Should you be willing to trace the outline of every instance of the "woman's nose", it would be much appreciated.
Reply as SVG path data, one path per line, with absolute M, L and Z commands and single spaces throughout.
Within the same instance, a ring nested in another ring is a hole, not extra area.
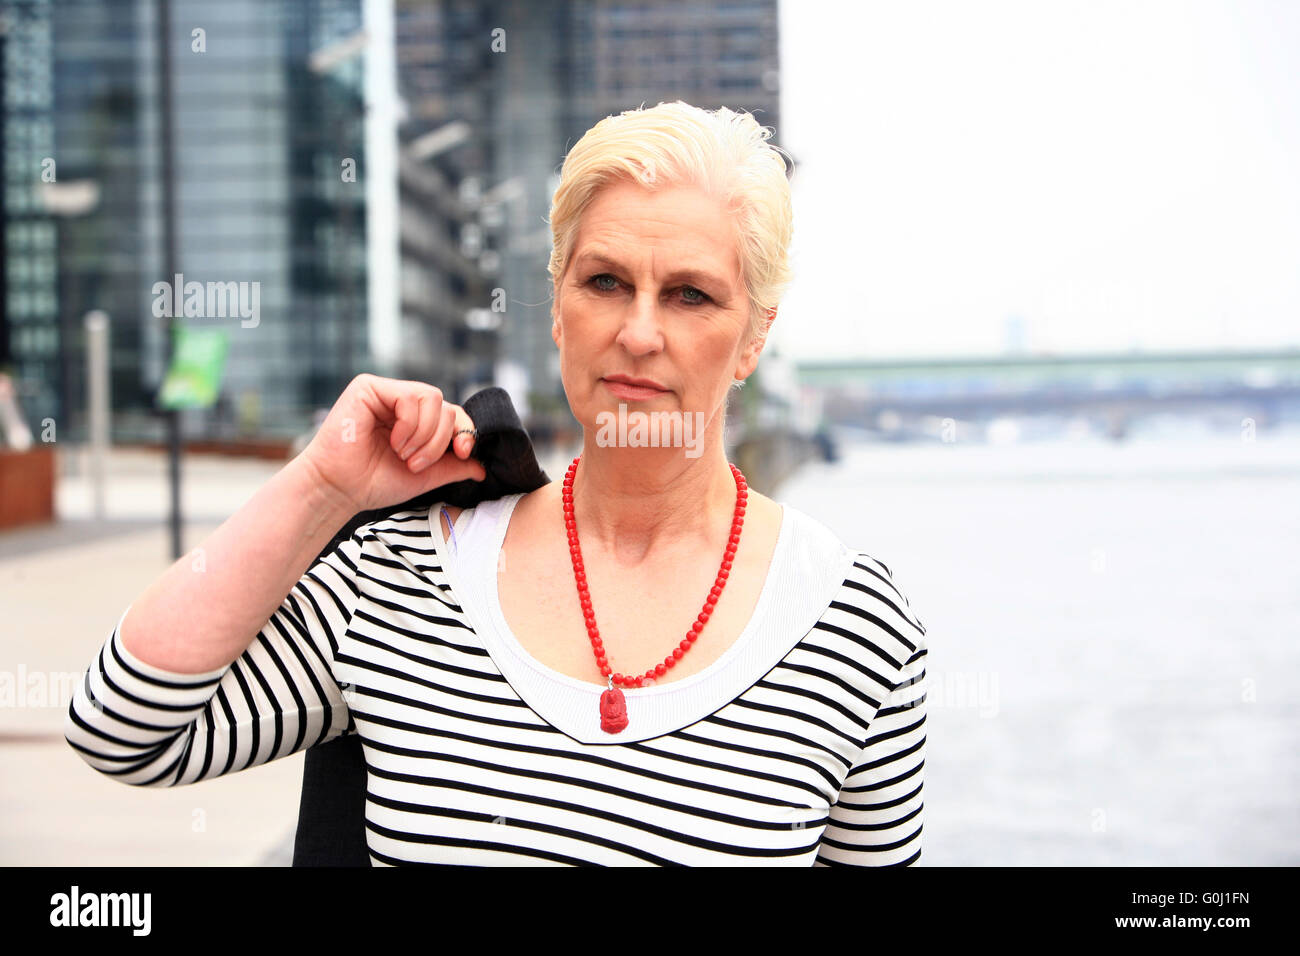
M 619 343 L 633 354 L 644 354 L 661 350 L 663 346 L 663 339 L 658 302 L 651 293 L 636 295 L 623 315 L 623 321 L 618 338 Z

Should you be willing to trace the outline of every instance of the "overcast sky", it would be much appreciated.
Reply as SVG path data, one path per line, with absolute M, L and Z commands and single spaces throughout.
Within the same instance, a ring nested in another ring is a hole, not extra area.
M 1022 316 L 1028 349 L 1058 351 L 1300 347 L 1300 2 L 1285 0 L 1068 2 L 1064 0 L 920 2 L 784 0 L 781 4 L 782 140 L 801 165 L 794 182 L 796 280 L 780 311 L 773 341 L 787 357 L 885 357 L 1000 353 L 1008 340 L 1007 317 Z

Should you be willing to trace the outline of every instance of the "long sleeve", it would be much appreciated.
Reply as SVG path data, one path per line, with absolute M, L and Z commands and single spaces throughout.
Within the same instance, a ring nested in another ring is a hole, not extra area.
M 820 843 L 816 865 L 903 866 L 913 865 L 921 855 L 923 812 L 923 785 L 926 736 L 927 648 L 924 625 L 911 613 L 906 597 L 901 598 L 908 626 L 902 636 L 914 648 L 871 724 L 870 734 L 843 784 Z
M 339 638 L 346 631 L 359 597 L 356 580 L 362 540 L 356 535 L 321 557 L 304 574 L 241 656 L 225 668 L 201 674 L 173 673 L 145 663 L 127 650 L 119 634 L 125 611 L 76 690 L 65 719 L 65 738 L 91 767 L 124 783 L 140 786 L 177 786 L 241 770 L 277 759 L 351 731 L 346 699 L 331 669 Z

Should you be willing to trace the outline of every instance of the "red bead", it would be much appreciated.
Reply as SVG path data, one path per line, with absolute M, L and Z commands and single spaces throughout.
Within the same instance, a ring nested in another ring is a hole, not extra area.
M 669 665 L 667 663 L 663 663 L 656 666 L 654 670 L 656 676 L 663 676 L 665 673 Z
M 716 605 L 716 600 L 711 596 L 705 603 L 706 608 L 711 612 Z
M 711 588 L 710 593 L 711 595 L 716 598 L 722 593 L 722 587 L 716 584 Z
M 684 652 L 683 648 L 680 647 L 675 649 L 672 653 L 672 657 L 674 661 L 679 660 L 682 656 Z
M 729 568 L 723 568 L 719 573 L 719 577 L 725 581 L 729 575 Z

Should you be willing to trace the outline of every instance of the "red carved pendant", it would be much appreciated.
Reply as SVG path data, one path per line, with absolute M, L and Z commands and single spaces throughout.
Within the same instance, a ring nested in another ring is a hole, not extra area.
M 602 693 L 600 701 L 601 729 L 610 733 L 618 733 L 627 727 L 628 721 L 624 696 L 620 688 L 611 688 Z

